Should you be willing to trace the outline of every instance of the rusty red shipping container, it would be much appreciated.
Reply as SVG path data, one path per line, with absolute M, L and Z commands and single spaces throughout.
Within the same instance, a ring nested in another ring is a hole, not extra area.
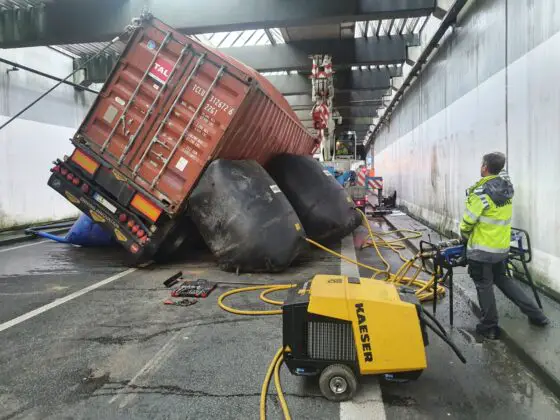
M 136 30 L 117 64 L 73 140 L 77 146 L 92 156 L 96 155 L 172 217 L 183 209 L 186 199 L 209 162 L 215 158 L 236 159 L 253 159 L 264 165 L 271 157 L 278 153 L 311 154 L 317 145 L 316 139 L 308 133 L 284 98 L 265 77 L 249 67 L 178 32 L 156 19 L 151 19 Z

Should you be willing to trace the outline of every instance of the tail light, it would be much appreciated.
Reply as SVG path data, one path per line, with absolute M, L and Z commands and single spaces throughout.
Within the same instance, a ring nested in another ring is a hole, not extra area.
M 128 219 L 127 215 L 125 213 L 121 213 L 119 216 L 119 220 L 121 223 L 125 223 Z
M 82 191 L 86 194 L 88 194 L 90 190 L 90 189 L 89 185 L 84 183 L 81 188 Z
M 74 177 L 72 173 L 68 173 L 66 177 L 66 178 L 68 181 L 72 181 Z
M 144 230 L 141 229 L 137 231 L 136 234 L 138 238 L 142 238 L 145 234 Z
M 138 225 L 134 225 L 131 230 L 132 230 L 132 233 L 137 233 L 139 231 L 140 227 Z
M 100 166 L 100 164 L 79 149 L 75 149 L 71 157 L 71 160 L 91 175 L 95 174 L 95 173 Z
M 131 227 L 131 230 L 134 226 L 135 222 L 133 220 L 129 220 L 128 224 L 127 224 L 130 229 Z
M 66 176 L 68 174 L 68 170 L 66 168 L 62 167 L 60 170 L 61 175 Z
M 72 181 L 72 182 L 75 186 L 79 186 L 81 182 L 79 178 L 75 177 L 74 177 Z
M 61 166 L 57 165 L 52 168 L 52 172 L 54 172 L 59 173 L 60 171 L 60 167 Z
M 155 205 L 150 201 L 140 194 L 138 192 L 133 198 L 130 205 L 137 210 L 147 217 L 147 218 L 155 223 L 163 211 Z

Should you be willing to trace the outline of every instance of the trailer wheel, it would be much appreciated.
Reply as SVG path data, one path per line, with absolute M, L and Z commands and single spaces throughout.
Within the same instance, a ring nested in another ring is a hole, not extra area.
M 331 365 L 324 369 L 320 376 L 319 381 L 320 389 L 324 397 L 331 401 L 335 401 L 337 402 L 350 400 L 354 395 L 357 389 L 357 380 L 355 375 L 351 369 L 347 366 L 338 364 Z

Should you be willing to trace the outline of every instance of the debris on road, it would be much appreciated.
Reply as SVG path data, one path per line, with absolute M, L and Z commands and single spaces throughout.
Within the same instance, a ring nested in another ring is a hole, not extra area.
M 204 298 L 208 296 L 216 287 L 216 283 L 210 282 L 204 279 L 199 279 L 192 281 L 186 281 L 181 284 L 178 288 L 172 291 L 171 295 L 174 297 L 189 297 Z
M 180 271 L 170 277 L 166 280 L 165 280 L 163 284 L 167 287 L 169 288 L 178 283 L 180 278 L 182 278 L 182 271 Z
M 175 301 L 170 299 L 168 299 L 163 302 L 165 305 L 180 306 L 190 306 L 195 304 L 199 301 L 192 299 L 183 299 L 179 301 Z

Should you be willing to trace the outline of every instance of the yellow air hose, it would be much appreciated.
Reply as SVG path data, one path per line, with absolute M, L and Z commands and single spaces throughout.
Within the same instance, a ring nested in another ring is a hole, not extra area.
M 422 236 L 421 232 L 405 229 L 379 233 L 373 232 L 365 214 L 357 208 L 357 210 L 361 215 L 368 232 L 368 240 L 361 248 L 373 247 L 385 268 L 374 267 L 349 258 L 311 239 L 306 238 L 307 242 L 337 257 L 355 265 L 371 270 L 373 274 L 372 279 L 384 280 L 391 283 L 417 287 L 416 295 L 421 302 L 433 299 L 433 287 L 437 287 L 437 293 L 440 297 L 446 293 L 442 285 L 436 285 L 435 273 L 427 273 L 431 275 L 430 280 L 422 280 L 417 278 L 424 269 L 418 262 L 419 254 L 407 259 L 400 251 L 407 248 L 403 241 L 409 239 L 414 239 Z M 271 305 L 281 306 L 283 302 L 268 298 L 267 294 L 296 287 L 296 284 L 282 284 L 280 285 L 259 285 L 234 289 L 219 295 L 218 304 L 225 311 L 239 315 L 275 315 L 282 314 L 282 309 L 262 310 L 243 310 L 234 308 L 224 303 L 225 298 L 239 293 L 262 290 L 259 299 Z M 261 390 L 260 401 L 260 420 L 266 420 L 266 400 L 269 384 L 273 376 L 283 414 L 285 420 L 291 420 L 289 410 L 282 391 L 280 380 L 279 371 L 283 361 L 283 348 L 280 347 L 274 357 L 267 370 Z M 387 248 L 398 254 L 403 263 L 395 274 L 391 273 L 391 266 L 381 253 L 380 248 Z M 396 233 L 408 233 L 409 235 L 402 238 L 385 239 L 384 237 Z M 412 268 L 416 269 L 411 276 L 406 276 Z
M 239 310 L 226 305 L 223 302 L 225 298 L 234 294 L 258 290 L 265 290 L 260 296 L 263 301 L 276 305 L 282 305 L 283 302 L 270 300 L 264 295 L 276 291 L 290 289 L 296 285 L 287 284 L 285 285 L 260 285 L 241 288 L 231 290 L 219 296 L 218 303 L 219 307 L 228 312 L 240 315 L 272 315 L 281 314 L 283 310 Z

